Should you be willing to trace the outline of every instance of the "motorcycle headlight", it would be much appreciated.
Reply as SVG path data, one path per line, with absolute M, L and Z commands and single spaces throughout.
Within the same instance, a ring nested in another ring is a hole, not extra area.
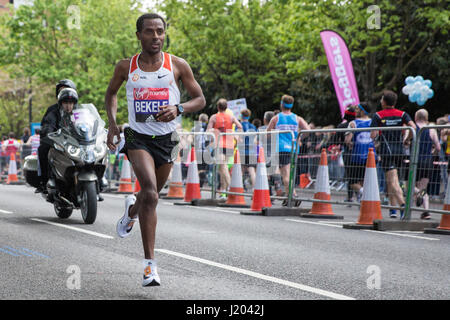
M 79 157 L 80 155 L 81 149 L 77 147 L 70 144 L 69 143 L 66 147 L 66 150 L 68 154 L 72 157 Z
M 100 159 L 104 157 L 106 154 L 107 148 L 106 150 L 106 146 L 103 142 L 102 144 L 98 144 L 94 149 L 94 155 L 96 159 Z

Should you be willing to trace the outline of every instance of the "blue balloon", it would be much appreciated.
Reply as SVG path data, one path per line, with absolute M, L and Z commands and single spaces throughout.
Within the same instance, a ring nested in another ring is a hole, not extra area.
M 422 76 L 420 75 L 419 75 L 415 77 L 415 82 L 419 82 L 418 81 L 422 82 L 424 80 Z
M 430 91 L 427 96 L 428 99 L 432 98 L 434 96 L 434 92 L 431 88 Z
M 415 82 L 414 77 L 410 76 L 408 76 L 405 80 L 405 84 L 408 85 L 413 84 Z
M 413 102 L 416 102 L 420 97 L 420 93 L 417 91 L 412 92 L 409 96 L 410 97 L 411 97 L 410 101 Z M 412 101 L 411 100 L 412 98 Z
M 432 81 L 427 79 L 428 80 L 424 80 L 424 84 L 429 88 L 431 88 L 432 84 Z
M 416 102 L 415 101 L 413 98 L 412 94 L 411 93 L 408 97 L 409 101 L 412 103 Z
M 417 103 L 419 106 L 423 106 L 425 104 L 426 100 L 420 99 L 417 101 Z

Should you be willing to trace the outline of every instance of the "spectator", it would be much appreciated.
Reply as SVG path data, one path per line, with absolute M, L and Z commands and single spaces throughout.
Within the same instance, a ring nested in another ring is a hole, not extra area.
M 262 123 L 260 119 L 257 118 L 253 120 L 252 123 L 256 128 L 257 129 L 259 129 L 261 127 Z
M 6 150 L 3 147 L 3 143 L 8 140 L 7 136 L 2 136 L 2 140 L 0 144 L 0 175 L 7 174 L 7 170 L 6 172 L 4 171 L 8 164 L 8 158 L 6 154 Z
M 31 146 L 31 154 L 33 155 L 37 155 L 37 151 L 40 144 L 40 129 L 36 127 L 34 135 L 31 136 L 25 144 Z
M 208 178 L 207 177 L 210 170 L 211 161 L 210 152 L 210 138 L 206 135 L 195 135 L 192 140 L 192 136 L 189 136 L 190 139 L 189 142 L 194 141 L 194 145 L 196 152 L 196 157 L 198 165 L 198 169 L 200 182 L 200 186 L 203 187 L 204 184 L 208 182 Z M 209 118 L 207 114 L 202 113 L 192 129 L 192 132 L 198 132 L 196 133 L 206 132 Z
M 31 135 L 30 134 L 30 129 L 27 127 L 26 126 L 23 130 L 23 134 L 21 138 L 23 144 L 26 144 Z
M 5 152 L 6 162 L 6 166 L 8 169 L 11 155 L 16 155 L 21 145 L 20 145 L 19 141 L 15 139 L 15 133 L 11 131 L 8 135 L 10 139 L 3 141 L 2 146 L 3 151 Z
M 256 175 L 257 153 L 256 155 L 257 137 L 254 135 L 244 136 L 244 161 L 242 166 L 244 173 L 248 173 L 250 178 L 251 186 L 249 189 L 254 187 Z M 256 132 L 257 128 L 253 124 L 249 122 L 251 116 L 251 112 L 248 108 L 241 111 L 241 121 L 242 127 L 244 132 Z
M 349 170 L 350 162 L 351 152 L 348 146 L 345 142 L 346 138 L 345 137 L 346 133 L 342 132 L 336 133 L 336 139 L 338 143 L 342 145 L 343 149 L 342 154 L 342 158 L 344 165 L 344 180 L 348 183 L 347 188 L 347 198 L 343 201 L 351 202 L 353 197 L 353 188 L 350 187 L 350 183 L 349 179 L 351 178 Z M 340 129 L 343 128 L 348 128 L 350 123 L 355 120 L 356 114 L 356 110 L 355 106 L 348 105 L 344 113 L 343 121 L 336 127 Z

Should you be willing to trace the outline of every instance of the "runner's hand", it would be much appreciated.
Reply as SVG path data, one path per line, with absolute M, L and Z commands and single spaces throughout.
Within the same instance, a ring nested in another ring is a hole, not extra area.
M 117 147 L 121 140 L 120 133 L 120 131 L 117 125 L 113 125 L 108 128 L 107 143 L 108 148 L 112 151 L 115 151 Z M 115 143 L 114 139 L 115 141 L 114 137 L 117 137 L 117 141 Z
M 178 113 L 178 110 L 176 106 L 170 105 L 160 106 L 160 111 L 156 116 L 156 120 L 160 122 L 169 122 L 173 120 L 177 117 Z

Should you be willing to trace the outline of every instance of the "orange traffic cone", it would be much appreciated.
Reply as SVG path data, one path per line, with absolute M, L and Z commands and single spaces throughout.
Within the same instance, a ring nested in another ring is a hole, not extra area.
M 19 182 L 17 174 L 17 170 L 16 159 L 14 152 L 10 157 L 8 172 L 7 184 L 15 183 Z
M 310 183 L 311 181 L 309 176 L 310 175 L 305 173 L 300 175 L 300 180 L 299 187 L 302 189 L 306 188 Z
M 424 233 L 443 234 L 445 234 L 450 235 L 450 181 L 450 176 L 449 175 L 448 180 L 446 195 L 444 201 L 444 205 L 443 210 L 448 211 L 449 213 L 449 214 L 442 214 L 442 219 L 441 217 L 440 225 L 436 228 L 428 228 L 424 229 Z
M 131 176 L 131 172 L 130 163 L 126 155 L 124 155 L 123 164 L 122 162 L 121 176 L 120 178 L 118 192 L 123 193 L 133 193 L 133 189 Z
M 191 161 L 188 168 L 185 196 L 184 199 L 185 202 L 190 202 L 194 199 L 201 199 L 200 184 L 197 163 L 195 153 L 195 149 L 193 146 L 191 149 Z
M 234 163 L 232 169 L 231 178 L 231 182 L 229 192 L 244 193 L 243 180 L 242 176 L 242 172 L 239 153 L 237 148 L 234 157 Z M 219 204 L 219 206 L 226 207 L 250 207 L 246 203 L 243 195 L 237 195 L 229 194 L 227 200 L 225 204 Z
M 373 148 L 369 148 L 368 158 L 367 158 L 365 174 L 364 179 L 362 199 L 361 198 L 360 215 L 357 224 L 364 225 L 373 225 L 373 220 L 379 219 L 380 220 L 382 219 L 381 206 L 379 191 L 378 181 L 376 167 L 375 156 Z
M 257 164 L 256 180 L 253 195 L 253 199 L 251 207 L 251 211 L 261 211 L 265 207 L 270 207 L 272 206 L 270 197 L 270 193 L 268 183 L 268 179 L 265 161 L 264 155 L 264 151 L 263 147 L 259 147 L 259 150 Z
M 315 190 L 314 199 L 319 200 L 323 200 L 327 201 L 331 200 L 330 188 L 329 181 L 329 173 L 328 169 L 326 149 L 324 147 L 321 153 L 320 162 L 317 173 L 317 177 L 315 186 Z M 311 210 L 308 214 L 302 215 L 302 217 L 311 218 L 321 218 L 340 219 L 344 217 L 335 215 L 333 211 L 330 203 L 317 202 L 313 202 Z
M 179 153 L 177 159 L 173 164 L 171 180 L 169 184 L 169 187 L 167 195 L 162 198 L 166 199 L 184 199 L 184 195 L 182 177 L 182 173 L 180 156 Z

